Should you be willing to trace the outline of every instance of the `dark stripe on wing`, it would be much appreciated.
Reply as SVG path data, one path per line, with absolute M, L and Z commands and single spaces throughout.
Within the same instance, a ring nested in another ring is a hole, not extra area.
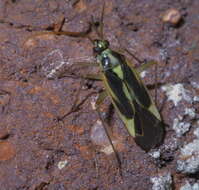
M 113 92 L 117 98 L 119 100 L 115 100 L 113 97 L 113 100 L 119 110 L 125 117 L 129 118 L 133 118 L 134 116 L 134 111 L 130 102 L 126 96 L 123 90 L 123 82 L 113 71 L 109 70 L 105 72 L 106 79 L 110 88 Z
M 135 101 L 134 102 L 135 110 L 135 115 L 134 119 L 135 123 L 135 132 L 136 134 L 135 139 L 136 143 L 140 146 L 146 151 L 147 151 L 156 146 L 160 144 L 163 139 L 164 135 L 164 128 L 163 123 L 159 120 L 149 111 L 140 105 Z
M 126 84 L 127 84 L 129 88 L 131 88 L 135 95 L 137 100 L 139 101 L 141 105 L 145 106 L 146 108 L 150 107 L 151 103 L 150 97 L 149 96 L 145 88 L 142 83 L 139 82 L 136 77 L 134 72 L 132 70 L 126 63 L 127 62 L 122 62 L 121 66 L 124 74 L 124 80 Z

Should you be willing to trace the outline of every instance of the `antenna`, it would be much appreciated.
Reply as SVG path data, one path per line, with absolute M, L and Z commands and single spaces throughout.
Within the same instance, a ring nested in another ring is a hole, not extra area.
M 103 2 L 102 11 L 100 21 L 100 37 L 102 41 L 104 39 L 103 32 L 104 26 L 103 21 L 104 17 L 105 3 L 106 2 Z

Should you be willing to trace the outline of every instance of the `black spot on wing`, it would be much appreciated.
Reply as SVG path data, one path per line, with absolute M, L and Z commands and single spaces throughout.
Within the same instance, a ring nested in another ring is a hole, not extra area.
M 151 103 L 150 97 L 149 96 L 145 88 L 142 84 L 141 82 L 140 84 L 132 70 L 131 69 L 126 63 L 127 62 L 122 62 L 122 68 L 124 75 L 124 79 L 125 83 L 129 84 L 128 85 L 130 89 L 131 88 L 135 95 L 137 99 L 138 101 L 139 99 L 140 104 L 141 104 L 147 108 L 150 107 Z
M 149 111 L 134 101 L 135 111 L 135 115 L 134 119 L 135 123 L 135 132 L 136 134 L 135 141 L 140 147 L 146 151 L 148 151 L 161 143 L 163 139 L 164 135 L 164 127 L 163 123 L 159 120 Z
M 113 97 L 113 100 L 119 110 L 125 117 L 129 118 L 133 118 L 134 116 L 134 111 L 131 104 L 130 103 L 123 90 L 123 83 L 122 81 L 113 71 L 109 70 L 105 72 L 105 75 L 109 86 L 117 98 L 119 100 L 115 100 Z

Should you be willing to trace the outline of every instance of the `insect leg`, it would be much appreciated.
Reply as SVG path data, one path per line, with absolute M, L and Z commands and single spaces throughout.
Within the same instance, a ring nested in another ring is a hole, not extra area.
M 130 68 L 134 70 L 135 69 L 136 69 L 137 72 L 140 73 L 145 70 L 147 69 L 154 64 L 156 64 L 156 62 L 154 61 L 145 61 L 147 60 L 142 61 L 138 58 L 132 53 L 128 50 L 124 48 L 125 49 L 119 49 L 116 51 L 122 54 L 124 54 L 126 52 L 132 56 L 138 63 L 143 64 L 138 67 L 134 68 L 136 67 L 132 64 L 127 64 L 131 67 Z M 126 58 L 128 63 L 132 62 L 130 60 Z
M 60 74 L 58 78 L 60 79 L 61 78 L 67 77 L 75 79 L 79 79 L 84 78 L 82 79 L 97 80 L 102 80 L 101 76 L 99 75 L 101 74 L 81 74 L 77 73 L 81 70 L 86 69 L 89 67 L 98 67 L 98 64 L 94 62 L 75 62 L 71 67 L 66 69 Z
M 77 79 L 81 78 L 91 80 L 101 81 L 102 79 L 100 75 L 90 74 L 87 74 L 83 75 L 74 75 L 76 76 L 68 75 L 64 75 L 61 77 L 69 77 Z
M 128 54 L 134 58 L 137 62 L 141 64 L 145 62 L 146 61 L 142 61 L 136 56 L 126 48 L 123 48 Z
M 101 82 L 102 79 L 100 75 L 90 74 L 86 74 L 88 75 L 81 76 L 86 79 L 96 80 L 100 80 Z
M 80 66 L 77 68 L 72 69 L 73 73 L 74 72 L 78 69 L 78 70 L 87 68 L 92 66 L 93 68 L 93 66 L 98 67 L 98 64 L 95 62 L 77 62 Z M 80 78 L 88 79 L 93 80 L 102 80 L 102 78 L 100 74 L 83 74 L 85 75 L 80 75 Z
M 136 70 L 139 74 L 140 73 L 146 70 L 152 66 L 153 65 L 155 65 L 159 63 L 155 61 L 147 61 L 147 62 L 136 68 Z
M 138 73 L 140 73 L 145 70 L 152 66 L 153 65 L 157 64 L 159 62 L 153 61 L 155 60 L 148 61 L 146 60 L 142 61 L 138 58 L 131 52 L 127 49 L 125 47 L 124 50 L 135 59 L 138 63 L 143 64 L 137 68 L 136 69 Z M 131 63 L 130 67 L 134 69 L 135 69 L 133 65 Z
M 131 52 L 127 49 L 125 48 L 121 48 L 123 49 L 119 49 L 118 52 L 120 52 L 124 53 L 125 51 L 135 59 L 138 63 L 143 64 L 136 68 L 135 67 L 135 66 L 131 64 L 128 65 L 132 68 L 130 69 L 136 69 L 137 72 L 140 73 L 147 69 L 153 65 L 157 64 L 159 63 L 153 60 L 148 61 L 146 60 L 142 61 L 138 58 Z M 130 62 L 129 59 L 128 62 Z
M 101 114 L 99 109 L 100 107 L 100 105 L 104 100 L 107 96 L 107 92 L 105 91 L 104 91 L 100 93 L 96 102 L 96 110 L 101 121 L 106 134 L 110 144 L 112 148 L 116 158 L 117 162 L 120 175 L 122 178 L 121 162 L 120 158 L 119 157 L 118 153 L 115 148 L 113 144 L 110 136 L 108 130 L 107 124 L 105 123 L 103 118 Z
M 82 87 L 83 83 L 82 85 L 82 81 L 81 80 L 80 87 L 77 92 L 75 96 L 75 101 L 73 102 L 75 102 L 69 111 L 65 114 L 61 116 L 59 116 L 55 119 L 59 122 L 59 121 L 63 121 L 66 117 L 75 112 L 79 111 L 81 108 L 81 107 L 87 99 L 91 96 L 97 92 L 92 92 L 87 95 L 83 100 L 79 101 L 79 97 L 80 91 Z
M 79 73 L 77 72 L 84 69 L 88 69 L 90 67 L 98 67 L 98 64 L 95 62 L 84 62 L 86 61 L 82 62 L 78 61 L 77 62 L 69 61 L 69 63 L 72 62 L 73 64 L 74 65 L 70 66 L 71 67 L 66 69 L 71 73 L 75 73 L 75 75 L 78 76 L 76 73 Z M 84 75 L 81 77 L 81 75 L 79 75 L 79 78 L 85 78 L 91 79 L 95 80 L 93 79 L 98 78 L 100 77 L 94 77 L 94 74 L 92 79 L 92 77 L 83 77 L 87 75 Z M 71 59 L 72 61 L 72 58 Z
M 80 68 L 84 68 L 92 66 L 93 68 L 93 66 L 97 66 L 98 68 L 98 64 L 94 62 L 84 62 L 86 61 L 82 62 L 78 61 L 74 63 L 80 65 L 79 67 L 78 65 L 78 70 Z
M 103 102 L 107 96 L 107 94 L 105 90 L 101 92 L 98 97 L 96 101 L 97 109 L 99 109 L 99 107 Z

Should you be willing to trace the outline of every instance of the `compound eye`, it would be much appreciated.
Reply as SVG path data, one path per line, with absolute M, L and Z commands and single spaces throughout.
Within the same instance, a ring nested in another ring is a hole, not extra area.
M 104 40 L 106 48 L 110 47 L 109 46 L 109 41 L 105 40 L 105 42 Z
M 98 53 L 102 50 L 98 47 L 94 47 L 93 50 L 94 53 Z

